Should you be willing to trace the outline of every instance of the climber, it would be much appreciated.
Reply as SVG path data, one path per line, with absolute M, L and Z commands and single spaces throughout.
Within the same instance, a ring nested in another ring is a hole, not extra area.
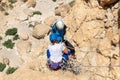
M 66 64 L 66 62 L 63 58 L 62 55 L 64 54 L 68 54 L 68 50 L 64 45 L 64 44 L 57 43 L 57 35 L 53 33 L 54 34 L 50 34 L 50 41 L 51 43 L 48 47 L 47 51 L 48 65 L 50 69 L 56 70 L 60 68 L 65 64 Z
M 61 19 L 60 19 L 52 26 L 51 33 L 55 33 L 57 36 L 61 37 L 62 40 L 60 41 L 63 41 L 67 47 L 68 48 L 72 51 L 73 55 L 75 55 L 75 49 L 71 43 L 67 40 L 66 41 L 65 33 L 66 35 L 66 30 L 67 26 L 65 25 Z
M 56 35 L 61 37 L 62 39 L 63 40 L 64 40 L 64 36 L 66 32 L 66 28 L 67 28 L 65 24 L 64 24 L 62 20 L 59 19 L 52 27 L 51 33 L 55 33 Z

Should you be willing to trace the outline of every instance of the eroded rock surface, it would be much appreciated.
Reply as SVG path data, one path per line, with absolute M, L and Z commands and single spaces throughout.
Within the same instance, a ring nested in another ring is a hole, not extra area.
M 120 33 L 119 27 L 120 21 L 119 16 L 120 18 L 120 10 L 119 1 L 117 0 L 76 0 L 72 8 L 67 2 L 70 2 L 67 0 L 59 0 L 55 2 L 53 2 L 48 0 L 42 1 L 44 0 L 22 0 L 22 2 L 20 1 L 13 4 L 13 9 L 8 9 L 9 15 L 5 16 L 4 12 L 0 12 L 0 34 L 3 38 L 0 42 L 0 62 L 4 63 L 10 66 L 19 67 L 13 74 L 7 75 L 6 76 L 5 71 L 0 73 L 0 80 L 55 80 L 119 80 L 120 78 L 120 54 L 119 56 L 120 49 L 120 45 L 119 41 Z M 47 60 L 46 55 L 46 49 L 50 42 L 49 41 L 49 34 L 50 26 L 53 25 L 59 18 L 62 18 L 67 27 L 67 32 L 66 34 L 67 40 L 71 42 L 75 48 L 76 52 L 77 61 L 80 65 L 80 74 L 76 75 L 68 71 L 61 71 L 63 70 L 56 71 L 52 71 L 47 68 L 46 63 Z M 1 44 L 7 39 L 12 37 L 10 36 L 6 38 L 5 34 L 4 34 L 7 29 L 12 27 L 14 27 L 18 28 L 18 33 L 20 37 L 20 39 L 16 41 L 13 42 L 15 42 L 15 46 L 12 50 L 6 48 Z M 33 11 L 38 11 L 42 12 L 42 15 L 33 15 Z M 3 0 L 4 3 L 7 0 Z M 111 6 L 109 7 L 104 7 L 106 6 Z M 57 14 L 58 16 L 54 15 Z

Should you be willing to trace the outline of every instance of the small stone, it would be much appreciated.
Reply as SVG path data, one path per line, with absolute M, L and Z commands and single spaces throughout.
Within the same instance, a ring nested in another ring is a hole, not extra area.
M 26 33 L 21 33 L 20 36 L 21 39 L 24 40 L 28 40 L 29 38 L 28 34 Z

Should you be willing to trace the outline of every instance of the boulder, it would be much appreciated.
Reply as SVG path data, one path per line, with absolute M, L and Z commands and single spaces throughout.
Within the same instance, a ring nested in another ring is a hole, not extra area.
M 36 4 L 36 0 L 23 0 L 21 1 L 26 2 L 29 7 L 34 7 Z
M 49 26 L 52 26 L 55 22 L 56 18 L 53 16 L 49 16 L 51 17 L 47 17 L 44 21 L 45 24 Z
M 33 28 L 33 32 L 32 33 L 33 37 L 37 38 L 38 39 L 44 38 L 45 35 L 49 32 L 50 28 L 48 25 L 43 24 L 39 24 L 37 25 Z
M 44 21 L 45 24 L 49 26 L 52 26 L 57 20 L 58 19 L 62 17 L 59 16 L 49 16 L 51 17 L 47 17 Z
M 71 6 L 70 8 L 70 5 L 66 4 L 67 5 L 62 5 L 58 7 L 55 8 L 55 15 L 61 16 L 65 16 L 70 10 Z
M 100 0 L 100 5 L 104 7 L 104 6 L 112 4 L 120 0 Z
M 55 16 L 49 16 L 51 17 L 47 17 L 44 21 L 45 24 L 49 26 L 52 26 L 55 22 L 57 19 Z

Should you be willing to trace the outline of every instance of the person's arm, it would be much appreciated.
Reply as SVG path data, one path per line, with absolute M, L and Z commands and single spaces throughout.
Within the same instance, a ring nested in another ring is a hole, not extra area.
M 64 54 L 68 54 L 68 49 L 63 42 L 62 44 L 63 48 L 62 46 L 62 51 Z
M 64 54 L 68 54 L 68 48 L 66 46 L 63 51 Z

